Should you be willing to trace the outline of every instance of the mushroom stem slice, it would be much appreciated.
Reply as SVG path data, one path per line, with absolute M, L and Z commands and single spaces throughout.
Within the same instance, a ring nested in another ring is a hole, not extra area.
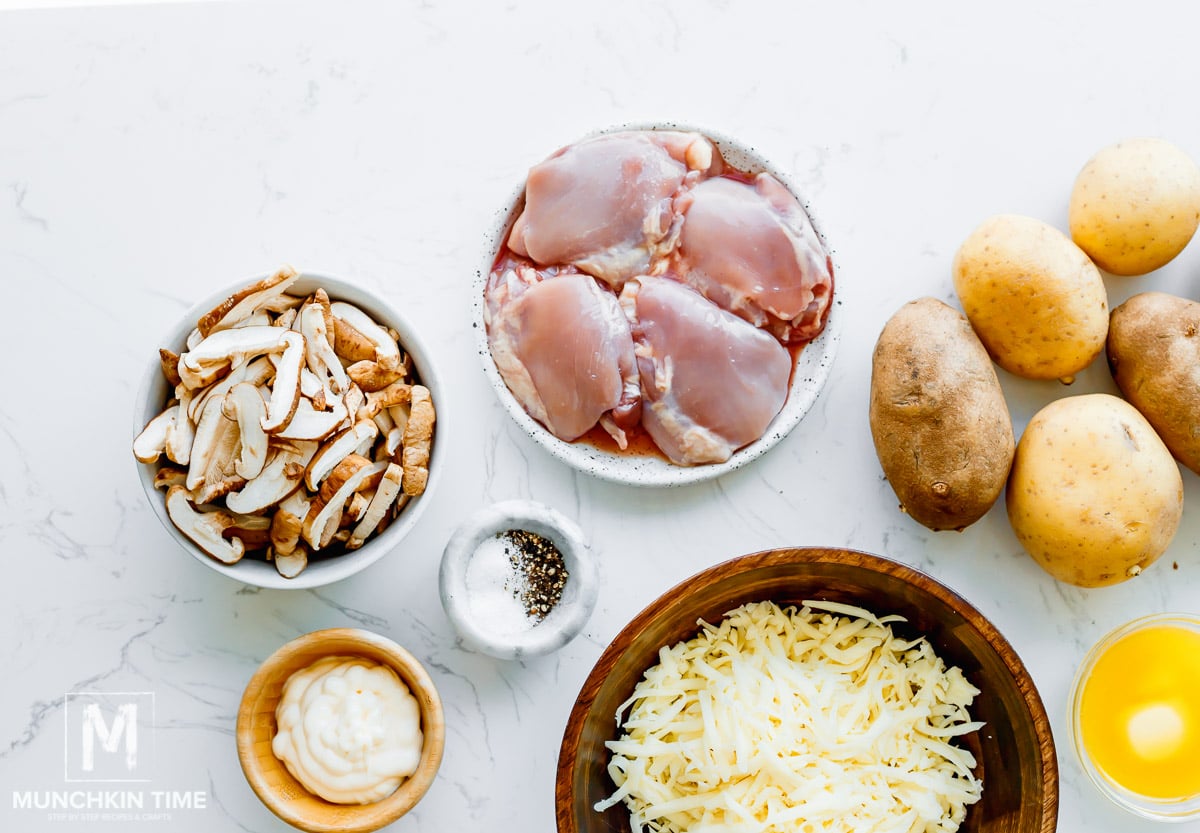
M 351 383 L 343 398 L 343 402 L 352 421 L 357 421 L 361 419 L 368 419 L 370 418 L 360 413 L 363 409 L 366 403 L 366 396 L 357 384 Z
M 392 428 L 397 427 L 395 423 L 387 409 L 381 409 L 371 417 L 381 434 L 386 435 Z
M 344 511 L 341 520 L 340 527 L 344 528 L 356 523 L 360 520 L 369 507 L 370 498 L 360 491 L 353 494 L 348 505 Z
M 259 309 L 270 309 L 269 305 L 273 299 L 279 298 L 299 277 L 299 273 L 290 266 L 285 266 L 267 278 L 247 286 L 228 297 L 199 319 L 197 327 L 204 336 L 213 332 L 230 328 Z
M 298 307 L 293 307 L 283 311 L 277 316 L 273 322 L 274 326 L 285 329 L 292 329 L 298 315 Z
M 333 302 L 331 306 L 334 317 L 340 321 L 344 321 L 374 345 L 374 359 L 383 369 L 393 370 L 402 367 L 400 350 L 396 340 L 358 307 L 345 302 Z
M 300 377 L 305 357 L 305 339 L 300 333 L 288 330 L 283 332 L 282 337 L 285 348 L 275 369 L 275 380 L 265 414 L 261 423 L 263 430 L 270 434 L 277 433 L 289 423 L 296 411 L 301 397 Z
M 429 390 L 420 384 L 412 387 L 412 398 L 410 416 L 404 429 L 402 445 L 403 489 L 406 495 L 415 496 L 423 493 L 427 484 L 432 440 L 436 416 L 432 399 Z
M 387 433 L 384 446 L 387 457 L 395 457 L 403 446 L 404 428 L 397 425 Z
M 133 442 L 133 451 L 136 458 L 143 463 L 154 463 L 165 450 L 169 433 L 179 415 L 180 409 L 178 403 L 168 408 L 150 420 Z
M 167 491 L 166 502 L 168 516 L 181 532 L 207 554 L 226 564 L 233 564 L 240 561 L 245 552 L 245 546 L 241 538 L 226 539 L 223 534 L 224 530 L 234 525 L 234 518 L 230 513 L 222 510 L 207 512 L 197 512 L 189 500 L 187 489 L 176 484 Z
M 381 480 L 372 497 L 364 514 L 359 520 L 346 544 L 348 550 L 359 549 L 384 518 L 400 493 L 403 475 L 401 466 L 394 463 L 388 463 Z

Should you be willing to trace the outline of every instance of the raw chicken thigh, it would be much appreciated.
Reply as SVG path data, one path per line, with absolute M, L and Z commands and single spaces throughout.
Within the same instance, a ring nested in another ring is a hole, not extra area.
M 724 462 L 740 447 L 759 438 L 785 403 L 792 364 L 788 351 L 770 334 L 721 309 L 686 286 L 673 280 L 642 276 L 625 283 L 620 302 L 632 326 L 642 390 L 642 424 L 660 449 L 676 464 L 689 465 Z
M 777 180 L 767 173 L 759 173 L 750 184 L 726 177 L 708 179 L 691 188 L 680 238 L 677 268 L 686 282 L 715 303 L 754 324 L 768 329 L 786 343 L 813 340 L 823 328 L 832 295 L 832 268 L 828 257 L 800 202 Z
M 623 449 L 626 444 L 624 429 L 636 425 L 640 412 L 639 382 L 630 327 L 614 294 L 601 289 L 594 279 L 571 269 L 541 271 L 527 265 L 508 263 L 492 273 L 487 290 L 485 319 L 492 356 L 507 386 L 527 412 L 565 442 L 577 439 L 600 422 Z
M 651 262 L 668 254 L 677 242 L 681 216 L 673 204 L 699 176 L 719 173 L 724 164 L 712 143 L 698 134 L 668 131 L 641 131 L 606 134 L 568 146 L 531 169 L 526 184 L 524 210 L 516 220 L 507 243 L 511 251 L 540 265 L 572 264 L 619 290 L 627 278 L 650 271 Z

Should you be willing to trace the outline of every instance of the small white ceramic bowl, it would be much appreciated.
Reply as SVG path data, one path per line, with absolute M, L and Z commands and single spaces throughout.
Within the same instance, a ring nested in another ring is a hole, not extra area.
M 164 527 L 183 549 L 209 568 L 246 584 L 267 588 L 305 589 L 325 585 L 353 575 L 395 549 L 417 522 L 440 478 L 444 441 L 445 388 L 440 380 L 428 349 L 409 321 L 381 298 L 345 280 L 328 275 L 305 272 L 288 291 L 292 294 L 307 294 L 323 287 L 333 301 L 342 300 L 356 305 L 378 322 L 396 330 L 402 346 L 411 356 L 417 376 L 430 391 L 438 415 L 425 493 L 409 502 L 393 523 L 382 532 L 372 536 L 357 550 L 334 556 L 314 558 L 300 574 L 290 579 L 282 577 L 273 565 L 263 560 L 247 557 L 232 565 L 223 564 L 204 552 L 177 529 L 167 514 L 163 491 L 154 488 L 154 476 L 164 461 L 148 464 L 136 462 L 139 477 L 151 507 Z M 137 397 L 133 415 L 133 436 L 137 436 L 151 418 L 160 413 L 171 392 L 163 376 L 158 358 L 154 355 L 145 374 Z M 182 353 L 187 338 L 199 318 L 236 291 L 267 276 L 259 275 L 242 280 L 216 291 L 196 304 L 156 343 Z
M 500 212 L 485 241 L 483 261 L 472 285 L 473 311 L 478 351 L 487 377 L 505 409 L 522 430 L 553 455 L 577 470 L 604 480 L 632 486 L 657 487 L 677 486 L 709 480 L 746 465 L 777 445 L 797 425 L 813 405 L 828 378 L 840 340 L 843 316 L 836 264 L 834 270 L 834 293 L 824 331 L 799 353 L 785 405 L 760 438 L 738 450 L 724 463 L 686 467 L 671 463 L 664 457 L 614 453 L 580 441 L 571 443 L 559 439 L 527 413 L 508 388 L 491 357 L 484 320 L 484 293 L 489 275 L 512 226 L 524 206 L 524 180 L 514 191 L 507 208 Z M 793 177 L 742 143 L 706 129 L 671 123 L 623 125 L 595 132 L 587 137 L 629 130 L 673 130 L 697 132 L 713 141 L 726 161 L 735 168 L 752 173 L 769 172 L 799 198 L 822 242 L 828 248 L 827 241 Z
M 582 532 L 578 525 L 550 507 L 529 500 L 512 500 L 488 506 L 471 516 L 455 531 L 444 550 L 439 577 L 439 589 L 444 610 L 464 642 L 479 651 L 501 659 L 517 659 L 549 653 L 565 645 L 579 633 L 591 615 L 597 596 L 597 568 Z M 507 634 L 494 627 L 479 613 L 480 606 L 468 588 L 468 571 L 472 559 L 485 539 L 510 530 L 526 530 L 549 540 L 561 553 L 568 577 L 560 600 L 541 621 L 515 633 Z

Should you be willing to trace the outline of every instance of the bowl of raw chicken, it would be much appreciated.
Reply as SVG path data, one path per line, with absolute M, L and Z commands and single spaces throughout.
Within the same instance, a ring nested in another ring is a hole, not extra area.
M 839 341 L 840 317 L 831 253 L 787 174 L 744 145 L 710 132 L 659 124 L 602 131 L 565 146 L 532 167 L 492 230 L 473 292 L 480 356 L 496 395 L 517 425 L 550 453 L 580 471 L 610 481 L 637 486 L 675 486 L 714 478 L 755 460 L 786 437 L 812 407 L 828 377 Z

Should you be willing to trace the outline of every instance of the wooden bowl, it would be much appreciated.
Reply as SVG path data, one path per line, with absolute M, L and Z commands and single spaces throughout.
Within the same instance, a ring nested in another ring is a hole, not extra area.
M 413 808 L 430 787 L 441 762 L 444 745 L 444 717 L 440 697 L 428 673 L 411 654 L 387 638 L 359 629 L 338 628 L 312 632 L 289 642 L 267 658 L 247 684 L 239 709 L 236 730 L 238 755 L 245 776 L 260 800 L 283 821 L 311 833 L 366 833 L 390 824 Z M 419 702 L 424 742 L 417 771 L 389 797 L 367 805 L 345 805 L 330 803 L 308 792 L 273 754 L 271 744 L 277 729 L 275 711 L 288 676 L 324 657 L 335 655 L 359 656 L 391 666 Z
M 892 625 L 898 635 L 924 635 L 948 665 L 957 665 L 981 692 L 971 709 L 973 719 L 985 721 L 985 728 L 962 739 L 977 759 L 976 775 L 983 780 L 983 796 L 968 812 L 960 830 L 970 833 L 1049 833 L 1057 828 L 1058 780 L 1055 748 L 1047 715 L 1034 684 L 1016 652 L 990 622 L 965 600 L 924 573 L 887 559 L 846 549 L 777 549 L 736 558 L 713 567 L 667 591 L 632 620 L 607 647 L 586 680 L 572 710 L 561 744 L 556 783 L 556 812 L 558 833 L 629 832 L 629 813 L 622 803 L 598 814 L 592 807 L 616 790 L 605 771 L 610 757 L 604 743 L 617 737 L 616 708 L 628 698 L 645 670 L 657 662 L 659 649 L 695 635 L 699 617 L 715 624 L 730 610 L 748 602 L 766 600 L 789 605 L 813 599 L 855 604 L 878 615 L 901 614 L 908 622 Z

